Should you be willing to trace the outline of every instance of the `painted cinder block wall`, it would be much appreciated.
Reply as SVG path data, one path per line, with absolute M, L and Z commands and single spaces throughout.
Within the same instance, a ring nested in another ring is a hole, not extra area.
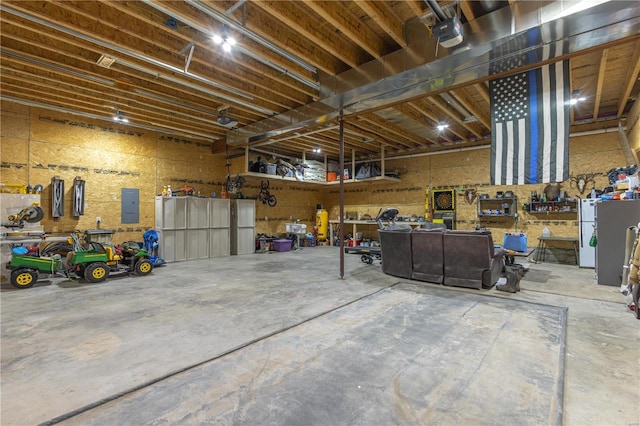
M 100 228 L 117 230 L 113 242 L 139 241 L 143 232 L 154 227 L 154 197 L 162 191 L 163 185 L 171 185 L 175 191 L 188 183 L 207 197 L 215 191 L 218 196 L 225 183 L 227 173 L 226 156 L 213 153 L 210 143 L 92 119 L 1 101 L 0 182 L 43 184 L 42 203 L 47 214 L 42 223 L 46 231 L 63 235 L 75 230 L 96 229 L 95 217 L 100 216 L 102 220 Z M 345 211 L 375 217 L 381 207 L 397 207 L 402 215 L 424 216 L 425 190 L 455 189 L 457 229 L 474 229 L 477 225 L 485 226 L 494 232 L 496 240 L 501 240 L 504 232 L 519 231 L 529 233 L 531 246 L 545 226 L 556 236 L 578 236 L 578 219 L 576 214 L 527 214 L 521 206 L 528 201 L 531 191 L 541 192 L 545 185 L 491 186 L 489 176 L 490 149 L 484 148 L 433 155 L 418 156 L 388 161 L 385 169 L 400 172 L 400 182 L 345 184 Z M 339 205 L 339 188 L 335 185 L 329 186 L 283 181 L 276 176 L 266 176 L 270 183 L 269 190 L 279 199 L 275 208 L 256 203 L 256 232 L 271 235 L 284 235 L 286 222 L 297 220 L 311 227 L 315 222 L 316 206 L 321 203 L 329 212 L 330 219 L 338 219 Z M 572 137 L 570 141 L 570 174 L 599 173 L 595 178 L 596 187 L 601 188 L 609 184 L 606 172 L 612 168 L 626 165 L 618 140 L 617 127 L 609 132 Z M 467 205 L 462 194 L 466 188 L 475 188 L 479 194 L 510 190 L 518 196 L 518 223 L 510 219 L 477 220 L 475 203 Z M 120 188 L 138 188 L 140 192 L 140 220 L 138 224 L 124 225 L 120 223 Z M 65 180 L 65 215 L 57 219 L 50 218 L 51 202 L 50 181 L 55 175 Z M 71 216 L 72 183 L 77 175 L 86 181 L 85 214 L 77 218 Z M 254 197 L 260 190 L 260 178 L 248 178 L 242 191 L 245 196 Z M 230 159 L 229 170 L 232 176 L 244 170 L 244 158 Z M 571 197 L 584 196 L 568 181 L 563 183 L 563 188 Z M 372 237 L 376 235 L 375 226 L 362 229 Z

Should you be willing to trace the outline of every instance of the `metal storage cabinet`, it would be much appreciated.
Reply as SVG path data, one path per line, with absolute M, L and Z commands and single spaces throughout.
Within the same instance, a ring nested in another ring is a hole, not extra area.
M 197 197 L 187 197 L 187 207 L 186 211 L 187 219 L 186 244 L 186 256 L 187 260 L 193 260 L 209 258 L 209 199 Z
M 596 203 L 596 230 L 597 234 L 596 257 L 596 266 L 597 284 L 604 285 L 620 286 L 621 282 L 621 277 L 623 270 L 626 231 L 628 227 L 637 225 L 640 220 L 640 200 L 622 200 L 618 201 L 600 201 Z
M 230 256 L 230 199 L 210 199 L 209 210 L 209 258 Z
M 182 261 L 186 260 L 186 230 L 156 230 L 159 238 L 159 254 L 165 261 L 169 262 Z
M 186 229 L 186 220 L 187 202 L 186 197 L 156 197 L 155 212 L 155 217 L 156 227 L 158 230 L 165 229 Z
M 231 239 L 230 250 L 232 255 L 250 254 L 255 252 L 255 200 L 236 199 L 231 202 Z
M 187 229 L 205 229 L 209 228 L 209 199 L 196 197 L 187 197 Z
M 156 197 L 155 202 L 155 220 L 156 228 L 159 238 L 159 255 L 168 262 L 183 261 L 187 259 L 187 249 L 186 245 L 187 239 L 187 197 Z

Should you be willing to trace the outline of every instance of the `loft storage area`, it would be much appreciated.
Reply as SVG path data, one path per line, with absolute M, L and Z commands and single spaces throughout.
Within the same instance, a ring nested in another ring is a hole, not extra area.
M 380 180 L 393 181 L 398 179 L 399 175 L 398 171 L 386 171 L 382 176 L 383 170 L 382 161 L 354 161 L 346 164 L 341 174 L 339 162 L 326 159 L 322 161 L 306 158 L 290 157 L 282 158 L 274 154 L 265 157 L 251 154 L 247 163 L 247 171 L 237 174 L 244 177 L 269 177 L 264 175 L 269 175 L 289 180 L 294 180 L 299 182 L 320 183 L 334 183 L 339 181 L 341 175 L 344 181 L 354 182 L 367 179 L 371 181 Z

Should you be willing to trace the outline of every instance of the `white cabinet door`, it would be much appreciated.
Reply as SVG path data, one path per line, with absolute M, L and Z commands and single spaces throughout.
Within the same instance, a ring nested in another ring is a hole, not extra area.
M 168 262 L 181 261 L 186 260 L 186 230 L 157 230 L 159 238 L 159 256 Z
M 186 253 L 187 260 L 205 259 L 209 257 L 209 229 L 199 229 L 197 230 L 187 230 L 186 245 L 187 250 Z
M 156 197 L 156 229 L 186 229 L 186 197 Z
M 210 229 L 210 246 L 209 253 L 211 258 L 220 257 L 226 257 L 230 255 L 230 232 L 229 228 L 220 228 L 216 229 Z
M 187 197 L 187 227 L 190 229 L 201 229 L 209 227 L 209 200 L 205 198 L 193 197 Z
M 230 199 L 210 199 L 210 228 L 228 228 L 230 225 Z

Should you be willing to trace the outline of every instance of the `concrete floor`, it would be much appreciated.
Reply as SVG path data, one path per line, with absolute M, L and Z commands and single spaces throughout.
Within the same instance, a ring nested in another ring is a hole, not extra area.
M 171 389 L 178 376 L 212 376 L 211 362 L 225 366 L 224 375 L 217 377 L 218 383 L 233 386 L 234 381 L 248 373 L 241 361 L 251 351 L 257 353 L 274 338 L 288 337 L 290 346 L 279 347 L 281 358 L 295 360 L 294 354 L 310 350 L 310 345 L 299 332 L 313 326 L 324 328 L 346 318 L 332 319 L 338 309 L 361 307 L 402 280 L 427 290 L 444 288 L 436 285 L 404 280 L 382 274 L 379 265 L 363 265 L 357 255 L 345 255 L 345 279 L 339 280 L 338 248 L 316 247 L 288 253 L 259 254 L 177 263 L 158 268 L 149 277 L 121 277 L 97 285 L 58 278 L 40 283 L 30 289 L 18 290 L 3 284 L 0 298 L 2 311 L 1 384 L 1 425 L 17 425 L 62 422 L 72 424 L 199 424 L 208 423 L 237 424 L 296 423 L 290 419 L 279 423 L 278 417 L 260 418 L 233 415 L 216 417 L 191 415 L 195 406 L 203 407 L 213 395 L 189 382 L 189 403 L 176 407 L 170 415 L 158 416 L 140 408 L 139 401 L 163 411 L 172 403 L 161 389 Z M 445 289 L 489 298 L 492 305 L 513 304 L 512 300 L 567 308 L 563 368 L 564 381 L 561 422 L 566 425 L 640 425 L 637 404 L 640 399 L 640 324 L 627 308 L 617 287 L 597 286 L 593 271 L 570 265 L 533 264 L 521 283 L 522 291 L 515 295 L 491 290 Z M 418 417 L 406 407 L 377 407 L 381 412 L 401 410 L 404 417 L 377 417 L 380 423 L 423 424 L 470 423 L 462 417 Z M 375 419 L 345 417 L 310 417 L 306 423 L 376 424 Z M 495 388 L 505 392 L 505 402 L 510 400 L 503 378 L 495 377 Z M 372 349 L 352 347 L 352 356 L 357 360 Z M 541 424 L 523 415 L 509 424 Z M 490 413 L 477 424 L 500 423 L 497 411 L 493 422 Z M 372 401 L 364 400 L 347 410 L 376 405 Z M 390 308 L 381 309 L 374 317 L 384 321 Z M 239 411 L 236 405 L 225 407 L 226 412 Z M 285 368 L 295 368 L 294 360 L 284 364 Z M 308 383 L 309 391 L 317 386 Z

